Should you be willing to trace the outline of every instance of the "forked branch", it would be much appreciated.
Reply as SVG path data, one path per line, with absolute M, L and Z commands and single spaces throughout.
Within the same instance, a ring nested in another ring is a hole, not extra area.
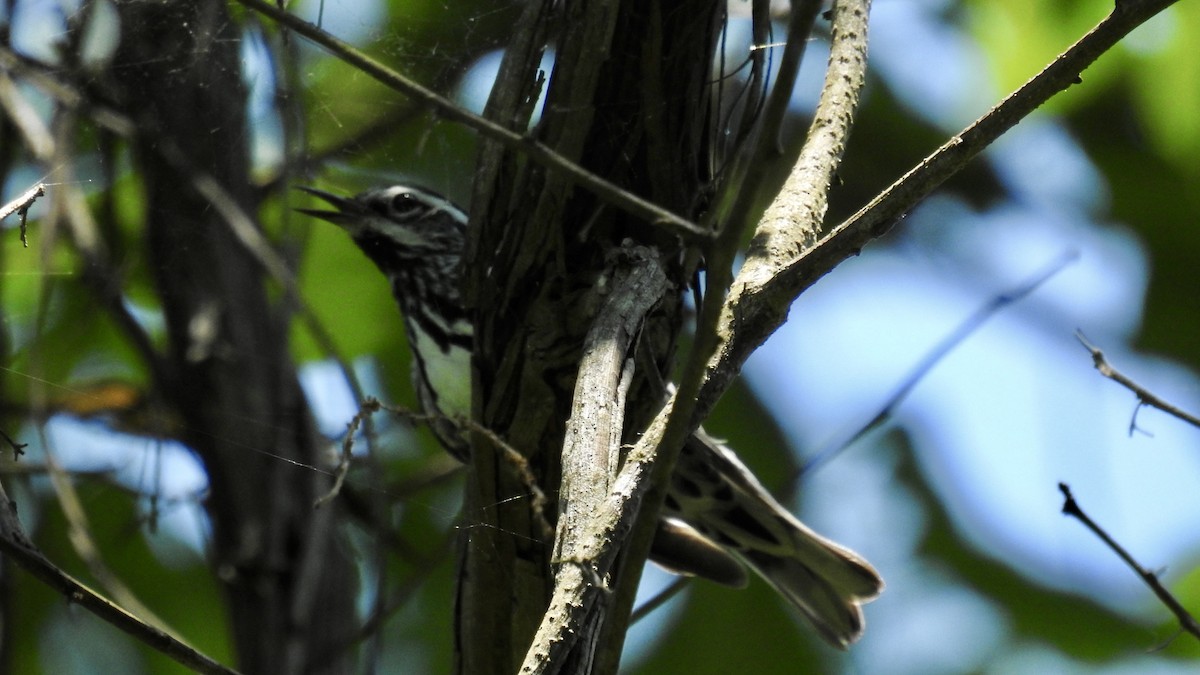
M 1174 0 L 1132 0 L 1120 3 L 1116 10 L 1047 67 L 1006 99 L 907 173 L 877 198 L 812 246 L 804 239 L 824 217 L 827 191 L 847 136 L 865 66 L 867 2 L 839 2 L 835 8 L 831 68 L 809 139 L 783 192 L 760 223 L 745 262 L 720 310 L 715 350 L 695 349 L 686 365 L 680 393 L 657 415 L 630 454 L 602 511 L 594 522 L 607 541 L 621 541 L 631 528 L 640 501 L 648 489 L 657 450 L 674 448 L 697 426 L 736 377 L 748 355 L 784 322 L 791 302 L 812 283 L 873 240 L 1014 125 L 1059 92 L 1080 81 L 1082 71 L 1136 27 L 1172 4 Z M 593 585 L 577 602 L 589 606 L 603 590 Z M 601 564 L 593 569 L 601 578 L 608 570 Z
M 1101 375 L 1116 382 L 1132 392 L 1138 399 L 1139 407 L 1143 405 L 1156 408 L 1196 427 L 1200 427 L 1200 418 L 1163 399 L 1145 387 L 1139 384 L 1112 366 L 1108 361 L 1102 350 L 1088 341 L 1081 331 L 1076 331 L 1076 337 L 1092 356 L 1094 366 Z M 1136 414 L 1130 424 L 1130 434 L 1136 427 Z
M 793 300 L 821 277 L 887 231 L 898 220 L 997 139 L 1056 94 L 1081 81 L 1083 71 L 1138 26 L 1177 1 L 1173 0 L 1127 0 L 1038 74 L 918 164 L 867 205 L 809 247 L 785 230 L 773 231 L 760 227 L 747 254 L 746 261 L 733 285 L 721 319 L 719 347 L 707 365 L 708 376 L 699 393 L 700 404 L 695 419 L 702 419 L 732 382 L 751 352 L 781 325 Z M 803 214 L 801 205 L 790 213 Z

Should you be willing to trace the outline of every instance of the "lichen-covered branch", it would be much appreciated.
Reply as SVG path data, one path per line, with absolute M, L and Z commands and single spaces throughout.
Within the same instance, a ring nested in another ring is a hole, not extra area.
M 1119 3 L 1117 9 L 1028 82 L 917 165 L 866 206 L 810 246 L 770 229 L 756 235 L 722 316 L 721 344 L 708 365 L 708 376 L 700 392 L 701 414 L 726 390 L 750 354 L 783 323 L 793 300 L 822 276 L 888 230 L 898 220 L 1008 130 L 1056 94 L 1081 81 L 1081 72 L 1138 26 L 1177 0 L 1131 0 Z M 838 14 L 845 16 L 844 3 L 838 3 Z
M 600 599 L 611 595 L 589 593 L 589 588 L 607 588 L 612 580 L 603 561 L 611 561 L 617 554 L 623 541 L 607 537 L 603 525 L 611 487 L 616 475 L 624 426 L 625 395 L 632 372 L 632 353 L 640 326 L 649 310 L 663 298 L 670 286 L 654 252 L 642 246 L 619 250 L 617 263 L 605 286 L 611 287 L 585 343 L 563 450 L 563 477 L 555 550 L 556 577 L 552 598 L 520 672 L 531 674 L 556 673 L 579 636 L 596 633 L 587 624 L 600 620 L 606 612 Z M 590 654 L 576 657 L 577 672 L 589 672 L 582 667 L 592 661 Z

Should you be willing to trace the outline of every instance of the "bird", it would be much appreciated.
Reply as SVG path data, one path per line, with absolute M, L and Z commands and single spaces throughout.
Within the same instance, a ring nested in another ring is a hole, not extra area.
M 865 622 L 861 605 L 879 596 L 884 584 L 878 572 L 857 553 L 816 533 L 776 501 L 733 450 L 701 429 L 686 441 L 669 482 L 651 558 L 671 571 L 708 577 L 727 585 L 744 586 L 748 578 L 742 565 L 750 567 L 792 605 L 823 640 L 843 650 L 862 636 Z M 393 185 L 346 197 L 310 187 L 299 188 L 335 208 L 297 210 L 339 226 L 388 280 L 401 315 L 413 357 L 411 374 L 421 407 L 434 422 L 432 428 L 441 445 L 461 462 L 469 460 L 470 445 L 454 420 L 470 417 L 470 362 L 473 345 L 473 326 L 460 289 L 466 245 L 467 213 L 441 194 L 418 185 Z

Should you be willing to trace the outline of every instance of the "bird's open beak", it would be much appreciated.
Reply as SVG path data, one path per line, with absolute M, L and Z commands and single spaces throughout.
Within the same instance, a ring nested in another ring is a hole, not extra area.
M 363 207 L 355 201 L 317 189 L 301 186 L 296 186 L 297 189 L 317 197 L 336 207 L 337 211 L 299 208 L 295 210 L 301 213 L 322 219 L 338 225 L 344 225 L 363 212 Z

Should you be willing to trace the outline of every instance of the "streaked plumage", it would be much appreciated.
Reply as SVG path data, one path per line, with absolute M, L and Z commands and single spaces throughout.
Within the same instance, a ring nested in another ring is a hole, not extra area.
M 858 555 L 814 533 L 775 501 L 729 448 L 700 431 L 687 442 L 673 475 L 652 557 L 674 570 L 703 575 L 731 585 L 745 584 L 745 575 L 730 555 L 750 566 L 797 608 L 827 642 L 842 649 L 860 637 L 864 627 L 860 604 L 877 596 L 883 585 L 878 573 Z M 336 211 L 302 210 L 341 226 L 391 282 L 415 358 L 412 377 L 426 412 L 458 416 L 469 415 L 469 362 L 473 331 L 459 292 L 461 258 L 465 250 L 466 214 L 440 195 L 416 186 L 394 186 L 344 198 L 308 188 L 304 190 L 334 205 Z M 444 422 L 434 430 L 447 450 L 464 461 L 469 448 L 452 423 Z

